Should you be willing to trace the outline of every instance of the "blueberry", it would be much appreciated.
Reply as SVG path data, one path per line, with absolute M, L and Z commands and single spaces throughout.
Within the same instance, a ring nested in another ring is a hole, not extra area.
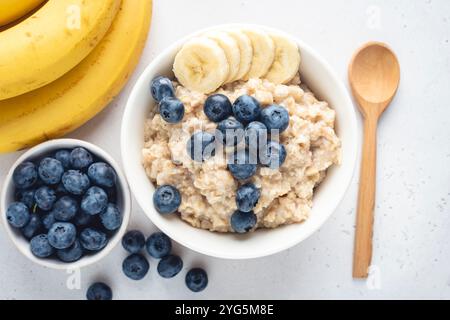
M 107 245 L 108 241 L 106 234 L 100 231 L 90 228 L 86 228 L 80 233 L 80 237 L 79 237 L 82 247 L 90 251 L 98 251 L 102 249 Z
M 219 122 L 227 118 L 232 115 L 232 105 L 229 99 L 225 95 L 221 94 L 216 94 L 209 96 L 206 100 L 204 104 L 204 112 L 208 119 L 214 122 Z
M 261 107 L 258 101 L 254 98 L 248 95 L 243 95 L 237 98 L 233 104 L 233 112 L 237 120 L 243 123 L 248 123 L 254 121 L 258 119 L 261 113 Z
M 113 168 L 107 164 L 103 162 L 98 162 L 89 166 L 88 171 L 88 175 L 93 184 L 104 187 L 113 187 L 116 182 L 116 174 Z
M 244 134 L 247 147 L 257 149 L 259 145 L 263 145 L 267 140 L 268 133 L 267 130 L 266 126 L 262 123 L 258 121 L 253 121 L 246 126 Z
M 218 133 L 222 139 L 218 139 L 226 146 L 234 146 L 238 144 L 243 139 L 244 135 L 244 125 L 234 118 L 230 117 L 220 122 L 217 126 Z
M 102 189 L 96 186 L 92 186 L 94 187 L 89 188 L 83 197 L 81 201 L 81 209 L 86 213 L 91 215 L 95 215 L 103 211 L 106 207 L 108 203 L 108 198 L 106 192 Z
M 40 163 L 39 162 L 38 173 L 40 178 L 45 184 L 49 185 L 53 185 L 58 184 L 61 180 L 62 174 L 64 173 L 64 169 L 62 164 L 60 161 L 53 158 L 45 157 L 47 158 L 42 159 Z
M 34 185 L 38 179 L 38 175 L 36 167 L 32 162 L 23 162 L 16 167 L 13 173 L 13 181 L 16 187 L 20 189 L 25 189 L 30 187 Z
M 237 233 L 246 233 L 252 229 L 256 224 L 257 220 L 257 218 L 253 211 L 248 212 L 244 212 L 237 210 L 232 214 L 230 221 L 231 226 L 233 230 Z
M 52 189 L 46 186 L 42 186 L 35 191 L 35 193 L 34 197 L 36 205 L 41 209 L 45 211 L 47 211 L 51 210 L 57 198 L 56 196 L 56 192 Z
M 70 153 L 72 153 L 68 150 L 63 149 L 57 151 L 54 156 L 55 159 L 59 160 L 65 169 L 69 169 L 71 167 L 70 158 Z
M 260 160 L 259 160 L 261 164 L 268 167 L 272 169 L 276 169 L 280 167 L 284 162 L 286 158 L 287 154 L 284 145 L 270 139 L 267 143 L 262 153 L 262 157 L 260 154 Z
M 42 224 L 46 230 L 49 230 L 56 221 L 53 214 L 52 213 L 48 213 L 42 217 Z
M 176 98 L 168 97 L 163 98 L 159 104 L 159 113 L 163 120 L 169 123 L 178 123 L 184 118 L 185 108 L 182 102 Z
M 87 300 L 112 300 L 113 295 L 110 287 L 104 283 L 100 282 L 99 282 L 92 284 L 88 289 L 86 295 Z
M 11 226 L 12 226 L 16 228 L 21 228 L 25 226 L 30 220 L 30 210 L 24 203 L 20 202 L 13 202 L 8 206 L 6 214 L 7 220 Z
M 154 258 L 159 259 L 164 257 L 171 253 L 172 245 L 170 238 L 168 236 L 161 232 L 157 232 L 155 233 L 154 233 L 147 239 L 146 244 L 146 249 L 149 255 L 153 257 Z
M 83 212 L 80 210 L 75 217 L 74 216 L 73 223 L 77 226 L 86 226 L 92 222 L 94 216 L 88 214 Z
M 122 241 L 122 245 L 125 250 L 131 253 L 137 253 L 142 250 L 145 244 L 145 238 L 141 231 L 136 230 L 132 230 L 130 231 L 129 231 L 123 236 Z
M 73 149 L 70 154 L 70 166 L 75 169 L 82 169 L 86 168 L 93 163 L 93 158 L 92 154 L 85 149 L 81 147 L 76 147 L 78 148 Z
M 191 137 L 188 141 L 187 147 L 187 151 L 192 160 L 199 162 L 201 162 L 215 155 L 215 136 L 210 133 L 203 131 L 196 131 Z
M 156 100 L 154 101 L 160 102 L 163 98 L 168 97 L 174 97 L 175 95 L 175 91 L 172 83 L 170 79 L 167 78 L 162 76 L 157 76 L 159 77 L 154 78 L 151 83 L 151 91 L 152 97 Z
M 30 248 L 33 255 L 40 258 L 44 258 L 48 257 L 53 254 L 54 250 L 54 249 L 50 244 L 48 240 L 48 238 L 46 234 L 41 234 L 32 238 L 30 242 Z
M 62 179 L 63 185 L 66 190 L 70 193 L 76 195 L 80 195 L 84 194 L 91 184 L 87 175 L 77 170 L 69 170 L 63 174 Z
M 160 276 L 166 278 L 171 278 L 177 275 L 181 270 L 183 266 L 183 262 L 181 258 L 179 256 L 173 255 L 167 255 L 160 260 L 157 267 L 157 270 Z
M 60 260 L 64 262 L 74 262 L 79 260 L 83 255 L 83 249 L 78 239 L 76 239 L 74 243 L 69 247 L 65 249 L 61 249 L 56 252 L 57 255 L 59 259 Z
M 15 195 L 15 199 L 16 201 L 24 203 L 28 208 L 32 209 L 34 205 L 35 202 L 34 199 L 35 190 L 33 189 L 20 189 L 16 191 Z
M 166 214 L 173 213 L 177 210 L 181 203 L 181 195 L 179 191 L 174 187 L 170 185 L 162 185 L 155 190 L 153 197 L 153 203 L 157 211 L 161 214 Z
M 207 274 L 204 269 L 198 268 L 193 268 L 187 272 L 185 279 L 186 286 L 192 291 L 195 292 L 199 292 L 205 289 L 208 283 L 208 278 Z
M 41 231 L 42 225 L 41 219 L 36 213 L 30 215 L 30 218 L 28 222 L 21 230 L 22 234 L 28 239 L 30 239 L 36 235 Z
M 249 212 L 253 210 L 259 200 L 261 194 L 259 189 L 252 183 L 248 183 L 239 187 L 236 193 L 236 202 L 238 210 L 245 212 Z
M 70 196 L 63 196 L 55 202 L 52 211 L 54 218 L 58 221 L 69 221 L 77 214 L 79 207 L 78 203 L 75 199 Z
M 149 264 L 146 258 L 140 254 L 136 253 L 130 255 L 124 260 L 122 265 L 122 269 L 125 275 L 129 278 L 133 280 L 141 280 L 147 273 L 149 269 Z
M 122 222 L 122 216 L 120 211 L 116 205 L 109 202 L 105 210 L 100 213 L 100 217 L 102 225 L 108 230 L 112 231 L 117 229 L 121 226 Z
M 25 226 L 29 221 L 30 219 L 30 215 L 29 208 L 24 204 L 20 202 L 14 202 L 9 205 L 6 213 L 7 219 L 10 225 L 16 228 L 21 228 Z
M 239 150 L 233 154 L 228 164 L 228 169 L 235 178 L 239 180 L 243 180 L 247 179 L 251 177 L 256 173 L 257 167 L 257 161 L 256 157 L 251 156 L 247 150 Z
M 283 107 L 278 105 L 272 105 L 263 109 L 261 113 L 261 120 L 266 126 L 269 131 L 274 130 L 278 130 L 278 133 L 281 133 L 286 130 L 289 124 L 289 114 L 287 110 Z
M 71 246 L 74 242 L 76 238 L 76 229 L 74 225 L 70 223 L 64 222 L 55 222 L 52 226 L 48 232 L 48 240 L 51 246 L 57 249 L 65 249 Z

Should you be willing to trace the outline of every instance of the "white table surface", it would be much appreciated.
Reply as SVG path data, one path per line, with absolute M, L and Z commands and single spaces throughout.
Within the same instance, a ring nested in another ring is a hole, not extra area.
M 2 230 L 0 234 L 0 299 L 83 299 L 88 284 L 101 279 L 111 284 L 116 299 L 257 299 L 316 299 L 450 298 L 450 69 L 450 1 L 444 0 L 350 0 L 286 0 L 282 1 L 264 0 L 155 0 L 153 21 L 148 43 L 138 67 L 131 80 L 118 98 L 98 116 L 68 136 L 96 143 L 120 161 L 119 138 L 122 111 L 133 84 L 146 65 L 169 44 L 187 34 L 210 25 L 232 22 L 258 23 L 282 29 L 303 39 L 328 60 L 345 83 L 347 64 L 354 50 L 368 40 L 385 41 L 391 45 L 399 57 L 402 72 L 401 87 L 392 105 L 382 117 L 379 127 L 378 179 L 373 261 L 375 273 L 370 283 L 352 280 L 351 273 L 356 199 L 359 178 L 355 176 L 346 196 L 332 217 L 318 232 L 296 247 L 270 257 L 247 261 L 231 261 L 209 258 L 175 244 L 175 251 L 183 258 L 185 267 L 181 274 L 170 280 L 160 278 L 156 271 L 156 260 L 150 260 L 150 273 L 140 282 L 131 281 L 122 274 L 121 265 L 125 252 L 119 245 L 104 261 L 80 271 L 81 289 L 69 289 L 66 284 L 69 275 L 64 272 L 46 269 L 33 264 L 18 252 Z M 207 269 L 210 281 L 208 288 L 203 293 L 193 294 L 184 287 L 184 277 L 187 267 L 199 265 Z M 156 229 L 134 202 L 131 226 L 149 233 Z M 0 182 L 19 154 L 0 155 Z

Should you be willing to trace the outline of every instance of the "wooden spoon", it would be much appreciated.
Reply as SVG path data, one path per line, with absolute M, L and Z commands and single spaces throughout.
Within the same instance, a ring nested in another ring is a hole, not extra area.
M 349 79 L 353 94 L 359 105 L 360 110 L 364 118 L 364 136 L 358 200 L 356 229 L 353 268 L 353 278 L 367 278 L 372 255 L 372 243 L 376 180 L 376 135 L 378 119 L 396 94 L 400 79 L 400 67 L 396 56 L 385 44 L 371 41 L 358 50 L 353 57 L 349 67 Z

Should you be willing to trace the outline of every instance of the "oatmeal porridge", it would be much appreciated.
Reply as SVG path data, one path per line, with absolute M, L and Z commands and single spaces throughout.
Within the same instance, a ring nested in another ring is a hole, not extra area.
M 263 109 L 274 103 L 283 107 L 289 112 L 289 124 L 287 129 L 279 135 L 280 141 L 285 147 L 287 156 L 283 165 L 276 169 L 260 166 L 252 177 L 243 181 L 235 179 L 227 168 L 226 158 L 212 157 L 202 162 L 193 161 L 185 148 L 193 133 L 199 129 L 214 132 L 217 124 L 209 120 L 204 111 L 204 103 L 209 95 L 190 90 L 174 81 L 175 95 L 184 105 L 184 116 L 180 123 L 167 123 L 154 109 L 145 123 L 145 143 L 142 152 L 144 168 L 150 180 L 157 186 L 170 185 L 178 189 L 182 199 L 178 209 L 181 219 L 195 227 L 220 232 L 233 232 L 230 222 L 231 215 L 237 210 L 236 199 L 236 190 L 245 183 L 252 182 L 260 191 L 260 198 L 253 210 L 257 218 L 255 228 L 273 228 L 283 225 L 303 222 L 310 215 L 315 187 L 325 178 L 327 169 L 334 164 L 340 164 L 341 143 L 334 130 L 335 112 L 326 102 L 318 100 L 308 88 L 301 83 L 298 75 L 286 84 L 275 84 L 267 80 L 253 78 L 247 81 L 237 81 L 224 85 L 215 92 L 227 96 L 232 103 L 241 95 L 249 95 L 257 99 Z

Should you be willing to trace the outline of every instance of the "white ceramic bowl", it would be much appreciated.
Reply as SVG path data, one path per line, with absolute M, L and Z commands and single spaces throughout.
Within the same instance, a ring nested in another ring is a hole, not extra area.
M 127 228 L 131 210 L 131 198 L 129 188 L 125 177 L 121 169 L 114 159 L 104 151 L 98 147 L 90 143 L 84 141 L 73 139 L 58 139 L 48 141 L 38 145 L 30 149 L 18 158 L 9 171 L 5 179 L 1 195 L 0 203 L 1 219 L 3 225 L 12 241 L 19 250 L 29 259 L 38 264 L 49 268 L 58 269 L 67 269 L 80 268 L 98 262 L 107 255 L 119 243 Z M 6 211 L 9 204 L 14 201 L 14 194 L 15 188 L 12 179 L 14 169 L 21 163 L 28 160 L 32 160 L 54 152 L 60 149 L 71 149 L 79 146 L 83 147 L 99 158 L 110 164 L 116 172 L 117 176 L 117 204 L 122 213 L 123 217 L 122 225 L 109 240 L 105 248 L 96 254 L 88 255 L 75 262 L 69 263 L 65 263 L 53 258 L 43 259 L 34 256 L 31 252 L 28 240 L 21 235 L 20 231 L 10 226 L 6 218 Z
M 244 236 L 240 235 L 215 233 L 194 228 L 174 215 L 170 217 L 160 215 L 153 207 L 152 198 L 155 188 L 146 175 L 142 165 L 141 152 L 144 141 L 144 120 L 155 105 L 149 89 L 151 80 L 158 75 L 164 75 L 173 78 L 172 65 L 176 54 L 187 39 L 211 29 L 227 28 L 231 26 L 245 26 L 234 24 L 214 27 L 202 30 L 175 43 L 158 55 L 140 76 L 131 93 L 123 117 L 121 137 L 121 148 L 124 167 L 131 189 L 141 207 L 154 224 L 174 240 L 191 249 L 210 256 L 231 259 L 246 259 L 265 256 L 279 252 L 300 243 L 318 229 L 331 215 L 343 197 L 349 185 L 355 168 L 357 151 L 357 127 L 355 110 L 346 88 L 326 62 L 306 44 L 292 36 L 298 43 L 302 57 L 300 71 L 302 80 L 310 87 L 317 96 L 329 102 L 336 111 L 337 134 L 342 142 L 342 165 L 333 167 L 329 170 L 326 178 L 315 192 L 313 208 L 309 219 L 303 223 L 280 227 L 276 229 L 266 230 L 262 229 Z M 263 26 L 257 26 L 263 29 L 280 32 Z

